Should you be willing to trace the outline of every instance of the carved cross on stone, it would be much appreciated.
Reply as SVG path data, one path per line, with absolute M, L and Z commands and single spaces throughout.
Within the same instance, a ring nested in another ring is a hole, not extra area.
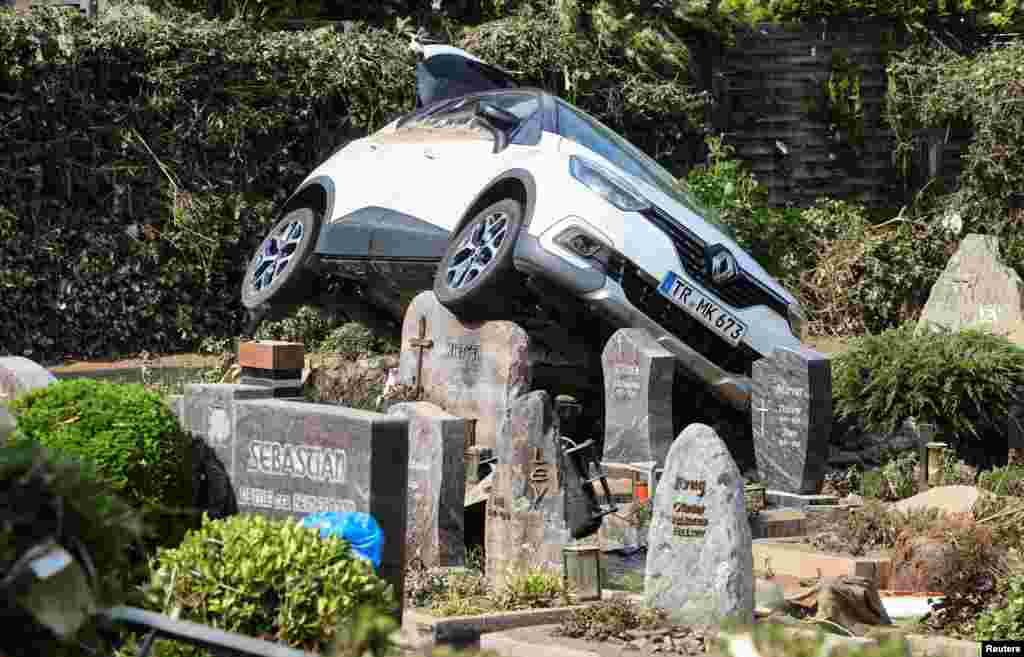
M 419 329 L 417 337 L 410 340 L 410 346 L 415 349 L 418 349 L 417 362 L 417 367 L 415 381 L 417 397 L 423 393 L 422 374 L 423 359 L 425 350 L 433 347 L 434 342 L 426 337 L 426 318 L 422 316 L 419 320 Z

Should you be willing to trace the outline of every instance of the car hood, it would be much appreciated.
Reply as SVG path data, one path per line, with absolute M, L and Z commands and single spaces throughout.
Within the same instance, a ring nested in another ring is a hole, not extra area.
M 797 299 L 759 264 L 753 257 L 722 230 L 683 203 L 643 180 L 632 177 L 631 181 L 649 201 L 669 215 L 678 223 L 689 229 L 709 246 L 719 244 L 723 245 L 733 253 L 739 266 L 749 274 L 761 282 L 784 299 L 790 304 L 798 304 Z

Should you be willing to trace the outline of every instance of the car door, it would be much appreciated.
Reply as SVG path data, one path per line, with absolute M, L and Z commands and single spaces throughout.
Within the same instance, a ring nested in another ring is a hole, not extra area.
M 535 151 L 541 139 L 541 101 L 538 92 L 519 90 L 481 94 L 466 99 L 462 119 L 457 118 L 437 130 L 433 138 L 424 143 L 423 154 L 425 165 L 419 173 L 422 177 L 415 187 L 424 191 L 416 200 L 418 210 L 432 223 L 453 232 L 466 211 L 488 184 L 531 151 Z M 518 123 L 508 126 L 487 126 L 487 121 L 479 116 L 480 104 L 488 104 L 516 116 Z M 497 143 L 493 129 L 504 130 L 503 143 Z M 462 129 L 471 124 L 475 133 L 468 135 Z

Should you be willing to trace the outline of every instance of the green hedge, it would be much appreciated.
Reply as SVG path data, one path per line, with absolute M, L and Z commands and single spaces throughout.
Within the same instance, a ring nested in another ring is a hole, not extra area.
M 127 501 L 158 520 L 156 539 L 158 545 L 169 545 L 180 539 L 189 523 L 186 513 L 194 504 L 192 439 L 179 428 L 178 420 L 159 395 L 137 384 L 115 384 L 86 379 L 74 379 L 55 382 L 45 388 L 33 391 L 13 402 L 11 409 L 17 420 L 17 429 L 10 442 L 17 445 L 35 443 L 61 454 L 87 462 Z
M 188 13 L 159 18 L 144 8 L 120 9 L 94 24 L 55 10 L 35 10 L 28 16 L 0 9 L 0 122 L 5 148 L 0 157 L 5 183 L 0 189 L 0 306 L 1 350 L 43 360 L 65 356 L 179 350 L 193 346 L 201 336 L 237 335 L 244 319 L 238 292 L 247 260 L 271 219 L 272 210 L 323 158 L 348 139 L 378 127 L 413 104 L 413 61 L 405 40 L 381 29 L 357 28 L 344 36 L 333 31 L 261 32 L 239 22 L 210 22 Z

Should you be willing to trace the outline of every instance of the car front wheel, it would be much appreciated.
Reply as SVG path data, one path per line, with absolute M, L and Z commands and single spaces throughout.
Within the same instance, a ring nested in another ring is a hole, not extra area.
M 314 251 L 319 231 L 319 216 L 312 209 L 303 207 L 291 210 L 273 227 L 258 248 L 247 269 L 242 286 L 242 303 L 250 311 L 271 306 L 290 306 L 304 301 L 311 291 L 308 284 L 316 264 Z
M 473 217 L 449 244 L 434 278 L 434 291 L 440 303 L 462 319 L 496 319 L 506 317 L 510 309 L 507 303 L 516 281 L 513 259 L 514 245 L 523 223 L 523 207 L 513 199 L 504 199 L 485 208 Z

